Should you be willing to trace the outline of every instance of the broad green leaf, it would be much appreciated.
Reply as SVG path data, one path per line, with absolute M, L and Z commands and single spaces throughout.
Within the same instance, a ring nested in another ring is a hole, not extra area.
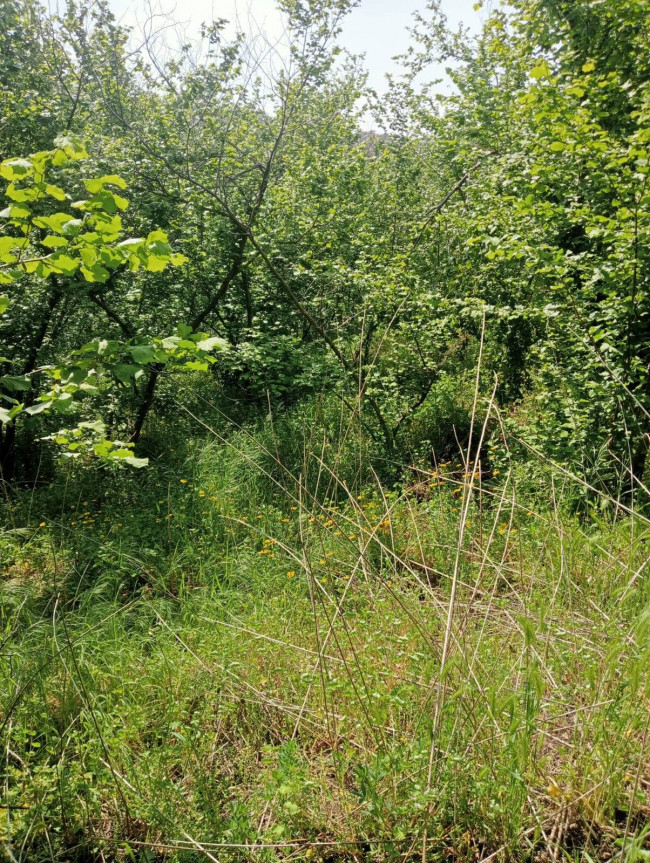
M 169 262 L 169 258 L 162 258 L 155 255 L 149 255 L 147 259 L 146 266 L 146 270 L 150 272 L 161 272 L 165 270 Z
M 550 68 L 547 62 L 542 60 L 537 63 L 535 67 L 530 71 L 530 77 L 536 80 L 540 80 L 549 77 L 550 73 Z
M 81 140 L 75 136 L 71 135 L 63 135 L 56 138 L 54 142 L 55 146 L 64 153 L 71 160 L 82 160 L 88 158 L 88 154 Z
M 133 456 L 123 457 L 122 461 L 127 464 L 135 468 L 141 468 L 146 467 L 149 463 L 149 458 L 141 458 Z
M 115 236 L 116 239 L 123 229 L 121 218 L 117 215 L 110 218 L 99 212 L 94 218 L 94 226 L 96 231 L 101 234 Z M 105 235 L 103 239 L 108 239 Z
M 31 380 L 27 375 L 19 376 L 5 375 L 0 378 L 0 386 L 10 392 L 21 391 L 29 391 L 31 388 Z
M 47 228 L 58 234 L 64 234 L 64 226 L 72 220 L 68 213 L 59 212 L 48 216 L 41 216 L 34 218 L 33 222 L 36 227 Z
M 45 192 L 50 196 L 57 200 L 62 201 L 66 200 L 66 195 L 64 191 L 59 187 L 48 183 L 45 187 Z
M 39 192 L 37 188 L 23 189 L 18 188 L 12 183 L 6 188 L 5 195 L 11 200 L 20 203 L 37 200 L 39 197 Z
M 93 246 L 89 246 L 81 249 L 79 253 L 85 267 L 92 268 L 97 261 L 98 252 Z
M 79 261 L 61 253 L 57 253 L 49 259 L 50 266 L 66 275 L 72 275 L 79 267 Z
M 154 347 L 150 345 L 137 345 L 129 348 L 129 351 L 136 363 L 143 365 L 155 360 L 156 356 L 156 351 Z
M 111 175 L 105 175 L 99 178 L 90 180 L 84 180 L 84 184 L 90 194 L 95 194 L 103 189 L 104 185 L 114 185 L 121 189 L 126 189 L 127 185 L 126 181 L 118 175 L 113 174 Z
M 139 369 L 139 365 L 127 364 L 119 364 L 112 368 L 113 373 L 118 380 L 125 384 L 129 383 Z
M 223 350 L 229 347 L 228 343 L 225 339 L 218 337 L 209 337 L 198 342 L 196 345 L 199 349 L 206 351 L 211 351 L 217 347 Z
M 32 162 L 28 159 L 7 159 L 0 163 L 0 176 L 4 179 L 10 181 L 21 180 L 33 173 L 33 167 Z
M 26 207 L 14 204 L 0 211 L 0 218 L 25 219 L 31 215 L 31 211 Z
M 110 276 L 110 272 L 99 263 L 96 263 L 90 268 L 83 266 L 81 267 L 81 271 L 86 281 L 104 283 Z
M 25 411 L 28 415 L 33 416 L 38 414 L 46 410 L 52 406 L 53 402 L 49 399 L 48 401 L 40 402 L 32 406 L 26 408 Z
M 75 237 L 80 231 L 83 226 L 83 220 L 79 219 L 72 219 L 68 218 L 68 220 L 63 226 L 62 233 L 67 237 Z
M 39 242 L 47 248 L 55 249 L 64 247 L 68 245 L 68 240 L 61 236 L 49 235 Z

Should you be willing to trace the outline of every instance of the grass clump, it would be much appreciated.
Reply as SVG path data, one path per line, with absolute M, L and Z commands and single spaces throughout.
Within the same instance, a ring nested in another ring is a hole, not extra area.
M 648 525 L 643 516 L 584 518 L 563 511 L 559 492 L 546 507 L 519 498 L 512 472 L 486 471 L 466 458 L 412 471 L 401 485 L 387 486 L 376 480 L 351 488 L 308 443 L 293 464 L 281 462 L 265 438 L 240 430 L 224 441 L 192 446 L 184 463 L 160 463 L 139 480 L 105 478 L 102 486 L 71 473 L 65 494 L 48 489 L 19 495 L 6 505 L 10 528 L 3 534 L 1 718 L 3 749 L 2 844 L 15 860 L 322 860 L 573 859 L 643 858 L 647 817 L 650 594 L 645 572 Z

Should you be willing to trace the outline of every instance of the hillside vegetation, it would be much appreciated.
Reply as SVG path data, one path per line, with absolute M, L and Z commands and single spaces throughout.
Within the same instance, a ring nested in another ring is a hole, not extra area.
M 362 62 L 338 48 L 341 27 L 355 0 L 277 0 L 287 27 L 279 43 L 249 20 L 244 33 L 218 18 L 188 38 L 170 19 L 152 14 L 138 35 L 117 23 L 106 0 L 71 0 L 55 13 L 30 0 L 5 0 L 0 6 L 0 850 L 10 863 L 229 863 L 233 861 L 507 861 L 635 863 L 650 860 L 650 465 L 650 6 L 646 0 L 515 0 L 506 6 L 475 4 L 482 31 L 450 30 L 437 0 L 415 19 L 410 48 L 381 96 L 368 89 Z M 430 80 L 439 63 L 447 64 L 451 87 Z

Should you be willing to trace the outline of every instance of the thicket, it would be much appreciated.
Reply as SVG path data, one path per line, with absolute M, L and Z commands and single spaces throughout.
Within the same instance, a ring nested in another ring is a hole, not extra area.
M 279 43 L 248 22 L 249 33 L 212 20 L 189 42 L 154 14 L 138 37 L 117 24 L 105 0 L 71 1 L 56 14 L 29 0 L 6 0 L 0 7 L 0 454 L 3 526 L 0 536 L 0 737 L 2 741 L 0 844 L 10 861 L 206 860 L 643 860 L 649 857 L 647 459 L 650 436 L 650 191 L 650 7 L 645 0 L 519 0 L 484 11 L 481 34 L 449 30 L 437 0 L 415 21 L 410 48 L 381 98 L 367 88 L 362 62 L 336 47 L 342 23 L 355 0 L 277 0 L 287 27 Z M 453 86 L 444 96 L 428 70 L 442 61 Z

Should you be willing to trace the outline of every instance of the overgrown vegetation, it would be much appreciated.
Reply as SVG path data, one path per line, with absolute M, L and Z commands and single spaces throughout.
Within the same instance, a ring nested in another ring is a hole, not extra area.
M 142 42 L 132 41 L 103 0 L 83 0 L 54 15 L 30 0 L 7 0 L 0 9 L 0 173 L 7 208 L 0 213 L 0 461 L 1 468 L 0 846 L 9 861 L 445 861 L 643 861 L 650 855 L 650 584 L 648 577 L 649 274 L 650 6 L 640 0 L 519 0 L 485 13 L 481 35 L 449 31 L 437 0 L 417 19 L 401 71 L 380 99 L 366 88 L 362 64 L 337 49 L 340 27 L 354 0 L 278 0 L 287 24 L 281 44 L 216 20 L 180 48 L 151 19 Z M 443 97 L 421 72 L 447 61 L 454 91 Z

